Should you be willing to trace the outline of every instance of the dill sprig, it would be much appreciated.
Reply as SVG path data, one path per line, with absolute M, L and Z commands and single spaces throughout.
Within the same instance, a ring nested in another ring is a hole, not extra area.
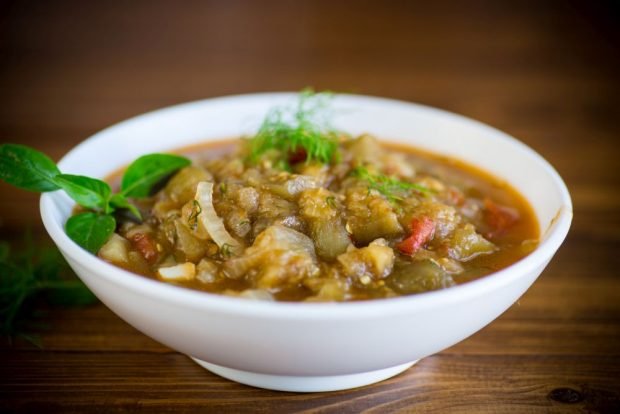
M 350 175 L 357 177 L 366 182 L 369 190 L 376 190 L 392 202 L 402 201 L 405 196 L 409 195 L 410 191 L 415 191 L 420 193 L 427 194 L 431 192 L 430 189 L 422 185 L 399 180 L 394 177 L 387 176 L 383 174 L 371 172 L 365 166 L 357 166 L 351 171 Z
M 192 204 L 192 209 L 190 214 L 188 218 L 188 223 L 189 225 L 192 230 L 196 230 L 198 223 L 198 219 L 201 213 L 202 213 L 202 209 L 198 201 L 193 199 Z
M 331 127 L 329 105 L 333 95 L 329 93 L 316 93 L 309 88 L 300 93 L 297 103 L 291 106 L 276 107 L 270 110 L 256 135 L 250 139 L 250 150 L 249 161 L 256 164 L 264 154 L 271 150 L 277 150 L 282 158 L 277 160 L 274 164 L 284 169 L 290 169 L 290 161 L 301 153 L 301 160 L 308 162 L 317 161 L 324 164 L 328 164 L 338 159 L 338 143 L 339 133 Z
M 224 243 L 219 250 L 219 252 L 222 257 L 222 258 L 226 259 L 231 257 L 233 253 L 233 246 L 227 243 Z
M 64 306 L 79 306 L 94 303 L 96 298 L 81 281 L 77 279 L 60 253 L 56 248 L 41 248 L 36 246 L 28 233 L 23 246 L 19 251 L 12 252 L 8 242 L 0 241 L 0 335 L 9 337 L 20 336 L 37 345 L 37 337 L 25 334 L 20 327 L 19 321 L 24 321 L 29 315 L 35 298 L 42 297 L 50 304 Z

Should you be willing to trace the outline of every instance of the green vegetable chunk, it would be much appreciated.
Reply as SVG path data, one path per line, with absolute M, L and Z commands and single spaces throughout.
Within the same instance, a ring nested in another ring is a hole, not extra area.
M 121 190 L 124 196 L 141 198 L 149 195 L 154 186 L 176 171 L 191 164 L 190 160 L 184 157 L 168 154 L 150 154 L 138 158 L 127 169 L 122 179 Z
M 10 184 L 29 191 L 42 192 L 54 191 L 60 188 L 54 179 L 60 172 L 54 162 L 44 154 L 36 150 L 23 145 L 13 144 L 4 144 L 0 146 L 0 178 Z
M 439 266 L 429 260 L 424 260 L 412 262 L 397 261 L 392 273 L 386 280 L 387 284 L 395 291 L 400 294 L 412 294 L 435 290 L 453 286 L 455 283 L 452 277 Z
M 108 205 L 111 193 L 111 188 L 106 182 L 96 179 L 84 176 L 65 174 L 59 174 L 54 180 L 67 194 L 81 206 L 95 210 L 109 212 Z
M 116 225 L 116 221 L 112 215 L 101 215 L 90 212 L 76 214 L 68 219 L 65 228 L 67 233 L 71 239 L 90 252 L 96 254 L 114 232 Z

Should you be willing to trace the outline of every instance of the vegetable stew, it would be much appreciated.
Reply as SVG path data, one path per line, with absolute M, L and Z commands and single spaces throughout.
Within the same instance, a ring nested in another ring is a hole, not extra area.
M 329 157 L 309 157 L 305 147 L 269 148 L 253 160 L 251 155 L 256 149 L 255 138 L 210 143 L 180 151 L 194 162 L 172 175 L 151 197 L 133 200 L 143 220 L 128 212 L 117 216 L 117 231 L 97 253 L 102 259 L 133 272 L 178 285 L 220 294 L 268 300 L 295 301 L 343 301 L 393 297 L 444 288 L 478 278 L 508 266 L 525 256 L 536 247 L 539 235 L 537 222 L 526 200 L 507 184 L 465 163 L 402 146 L 384 143 L 369 135 L 354 137 L 335 136 L 336 147 Z
M 48 156 L 32 148 L 16 144 L 0 144 L 0 179 L 28 191 L 45 192 L 62 190 L 77 203 L 76 212 L 65 223 L 67 235 L 84 249 L 119 267 L 170 283 L 221 294 L 268 300 L 301 301 L 342 301 L 393 297 L 449 287 L 503 269 L 531 252 L 537 246 L 538 226 L 530 206 L 513 188 L 469 165 L 405 147 L 383 143 L 369 135 L 352 137 L 331 127 L 329 105 L 331 95 L 305 90 L 293 106 L 276 107 L 269 111 L 257 133 L 253 137 L 221 142 L 179 151 L 187 156 L 168 154 L 145 154 L 133 162 L 109 184 L 97 178 L 62 173 Z

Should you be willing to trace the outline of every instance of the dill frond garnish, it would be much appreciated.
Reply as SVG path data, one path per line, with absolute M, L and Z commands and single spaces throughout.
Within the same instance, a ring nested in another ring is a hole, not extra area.
M 219 184 L 219 188 L 220 194 L 225 195 L 227 192 L 228 188 L 227 183 L 223 182 Z
M 329 196 L 327 197 L 326 198 L 326 202 L 328 206 L 335 209 L 336 208 L 337 208 L 336 200 L 334 196 Z
M 188 223 L 190 227 L 192 230 L 196 230 L 198 223 L 198 218 L 201 213 L 202 213 L 202 209 L 198 201 L 193 199 L 193 203 L 191 212 L 188 218 Z
M 276 107 L 269 111 L 256 135 L 249 140 L 250 146 L 250 153 L 248 158 L 251 163 L 257 163 L 264 154 L 272 150 L 278 150 L 280 158 L 273 164 L 284 169 L 289 169 L 292 162 L 305 160 L 307 162 L 317 161 L 326 165 L 338 160 L 338 143 L 339 133 L 331 127 L 329 104 L 333 95 L 329 93 L 316 93 L 309 88 L 300 93 L 297 103 L 291 106 Z
M 350 173 L 352 176 L 357 177 L 366 182 L 369 190 L 376 190 L 392 202 L 402 201 L 405 196 L 409 195 L 410 191 L 415 191 L 420 193 L 427 194 L 431 192 L 430 189 L 422 185 L 399 180 L 396 178 L 369 171 L 365 166 L 356 166 Z
M 233 246 L 227 243 L 224 243 L 221 247 L 219 251 L 220 255 L 224 258 L 228 258 L 232 256 L 233 252 L 232 253 Z

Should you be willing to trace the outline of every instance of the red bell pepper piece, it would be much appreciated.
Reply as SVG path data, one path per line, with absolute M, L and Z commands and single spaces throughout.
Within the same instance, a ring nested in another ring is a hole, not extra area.
M 401 252 L 407 255 L 412 255 L 427 242 L 432 239 L 435 229 L 435 224 L 433 220 L 426 216 L 421 218 L 414 218 L 411 222 L 410 226 L 411 232 L 410 236 L 395 245 Z

